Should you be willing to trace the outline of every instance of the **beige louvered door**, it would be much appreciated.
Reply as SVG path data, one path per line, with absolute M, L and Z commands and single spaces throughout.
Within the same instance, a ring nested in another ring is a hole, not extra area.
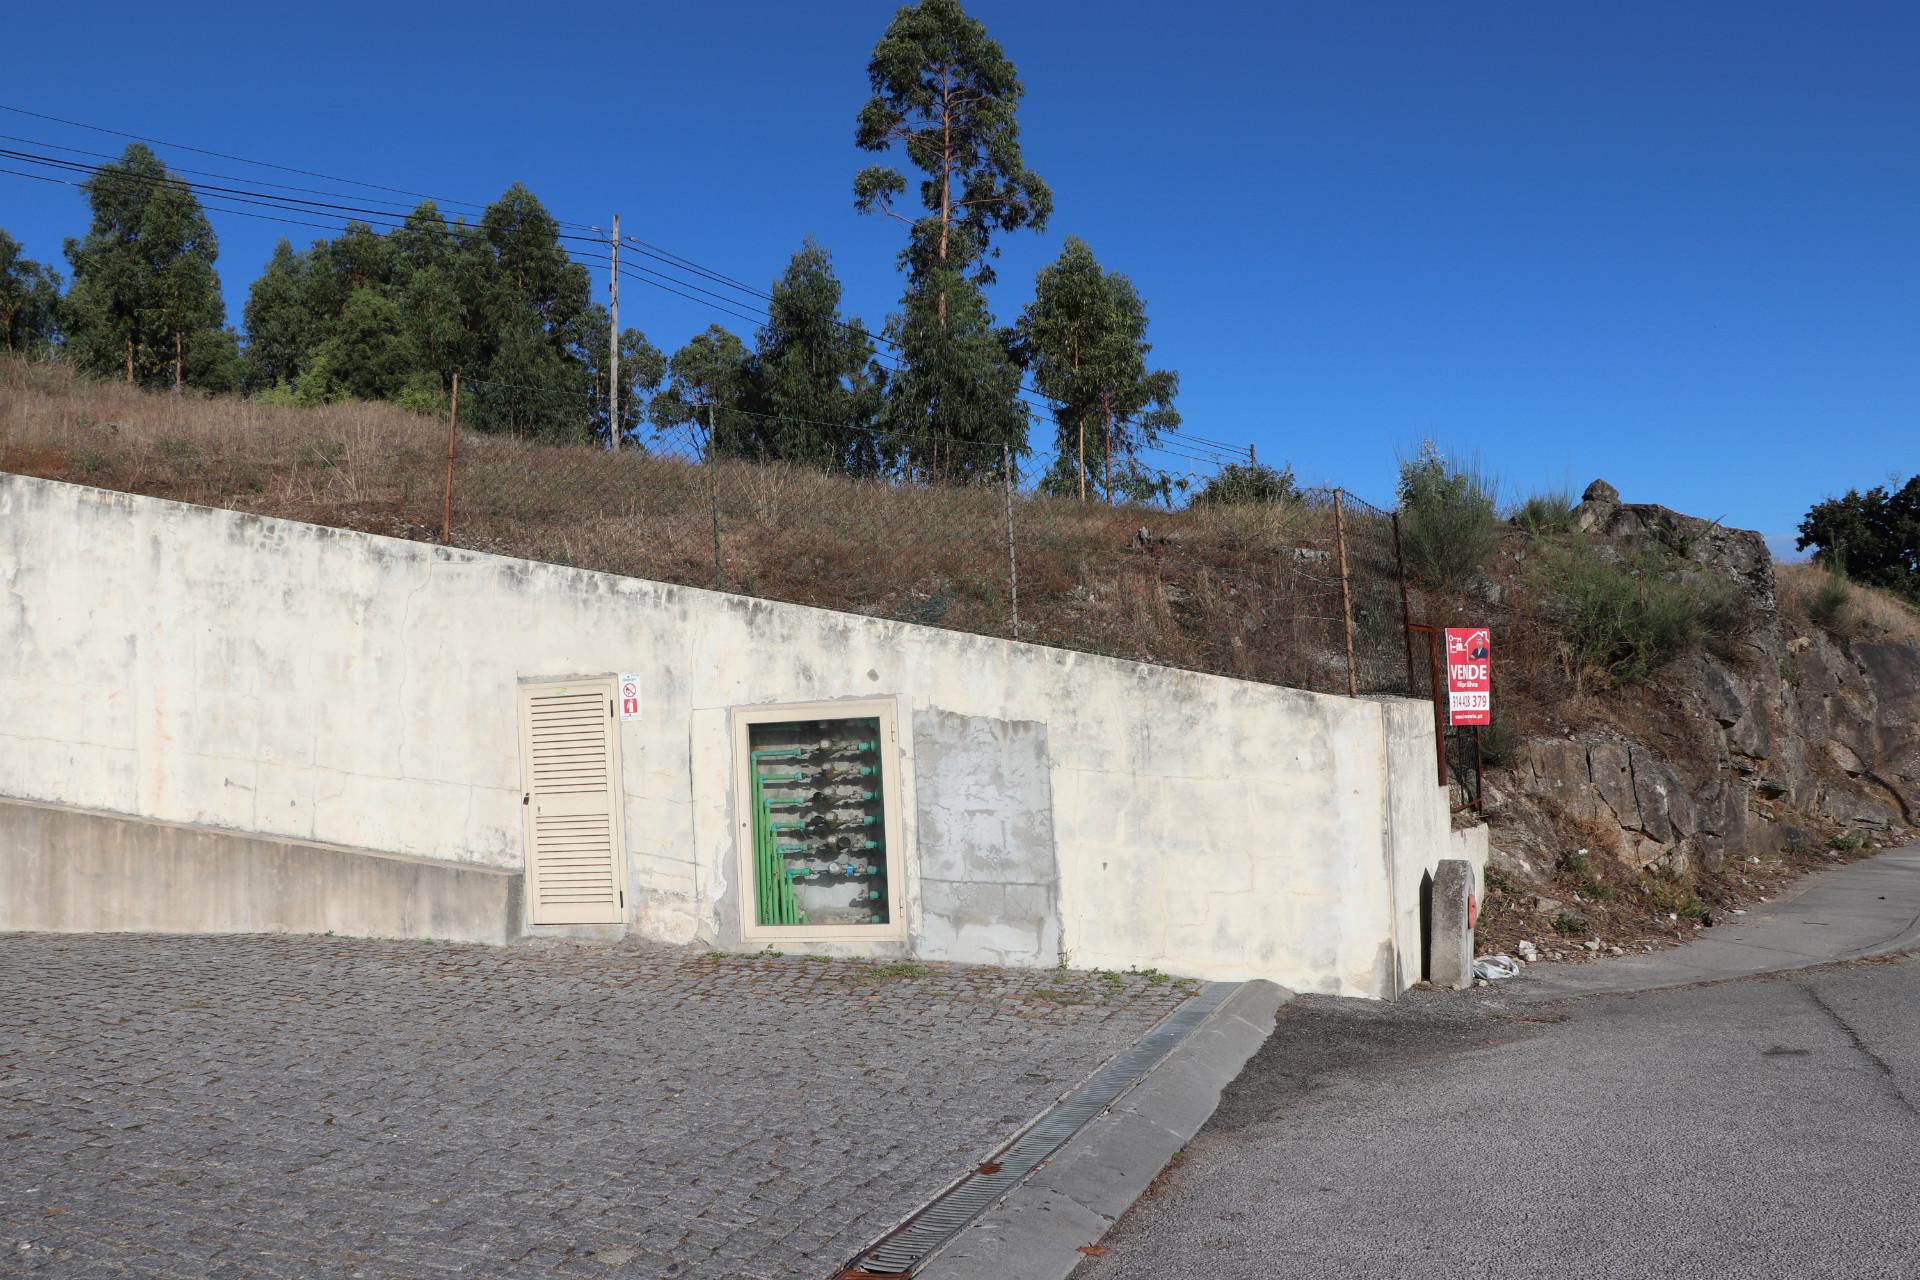
M 612 713 L 613 684 L 609 679 L 521 686 L 521 723 L 527 842 L 527 897 L 530 923 L 539 925 L 623 923 L 625 916 L 617 726 Z

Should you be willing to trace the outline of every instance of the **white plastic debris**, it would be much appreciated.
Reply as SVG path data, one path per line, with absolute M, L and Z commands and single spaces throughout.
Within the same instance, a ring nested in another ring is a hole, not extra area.
M 1474 977 L 1491 981 L 1509 978 L 1518 974 L 1520 970 L 1520 964 L 1513 957 L 1503 954 L 1475 957 L 1472 966 Z

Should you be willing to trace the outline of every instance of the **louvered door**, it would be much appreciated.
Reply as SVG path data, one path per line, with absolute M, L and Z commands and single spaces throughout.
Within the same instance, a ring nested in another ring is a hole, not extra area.
M 527 841 L 527 898 L 530 923 L 541 925 L 621 923 L 625 916 L 617 728 L 612 712 L 612 681 L 602 680 L 521 686 L 521 722 Z

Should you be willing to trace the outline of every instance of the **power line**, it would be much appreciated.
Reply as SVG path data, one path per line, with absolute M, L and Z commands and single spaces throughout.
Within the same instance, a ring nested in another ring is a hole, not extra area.
M 119 172 L 118 177 L 158 181 L 177 180 L 189 188 L 260 207 L 327 217 L 351 213 L 371 227 L 392 231 L 405 226 L 405 216 L 392 208 L 379 209 L 307 198 L 321 195 L 346 197 L 341 193 L 261 181 L 256 184 L 305 194 L 289 195 L 168 178 L 154 179 Z M 0 103 L 0 110 L 68 126 L 308 177 L 416 198 L 436 204 L 463 205 L 484 211 L 486 206 L 193 146 L 80 122 Z M 649 274 L 629 277 L 627 268 L 621 268 L 621 275 L 745 322 L 760 325 L 772 319 L 770 311 L 755 304 L 755 314 L 743 314 L 735 300 L 681 278 L 636 265 L 631 269 Z M 775 295 L 633 235 L 622 238 L 652 260 L 771 304 Z M 95 173 L 99 167 L 0 147 L 0 156 L 69 172 Z M 1061 402 L 1023 381 L 1014 396 L 1026 407 L 1053 414 Z M 832 323 L 897 352 L 905 351 L 901 343 L 860 323 L 834 317 Z M 604 246 L 608 239 L 596 226 L 554 218 L 555 227 L 574 227 L 594 232 L 593 236 L 556 232 L 556 239 Z M 328 225 L 208 204 L 222 212 L 326 230 Z M 1247 448 L 1182 432 L 1182 438 L 1197 445 L 1252 456 Z M 112 159 L 103 153 L 7 135 L 1 137 L 102 159 Z M 472 233 L 482 230 L 471 224 L 441 219 L 441 228 L 450 233 Z M 181 167 L 178 171 L 238 182 L 248 179 Z M 59 183 L 64 180 L 8 169 L 0 172 Z M 875 354 L 897 372 L 904 367 L 896 358 Z M 609 261 L 594 258 L 591 263 L 611 270 Z M 399 202 L 373 199 L 371 203 L 393 205 Z M 705 297 L 692 297 L 685 289 Z

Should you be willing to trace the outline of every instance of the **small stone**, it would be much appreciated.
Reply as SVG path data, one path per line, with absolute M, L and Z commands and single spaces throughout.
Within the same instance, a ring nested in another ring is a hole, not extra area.
M 1483 978 L 1475 978 L 1473 984 L 1475 987 L 1485 987 L 1489 985 L 1488 980 Z
M 1590 952 L 1598 952 L 1602 944 L 1597 940 L 1589 940 L 1581 944 L 1583 948 Z

